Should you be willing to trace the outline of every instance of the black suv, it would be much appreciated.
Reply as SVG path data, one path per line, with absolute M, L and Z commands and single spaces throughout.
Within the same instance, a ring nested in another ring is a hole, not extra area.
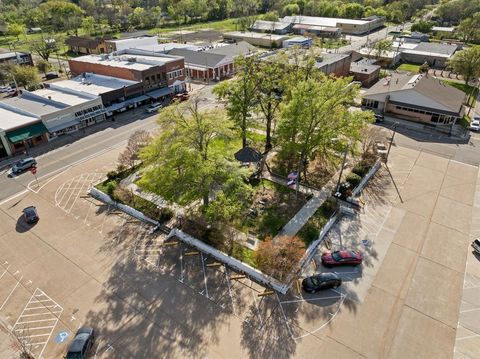
M 66 359 L 85 359 L 90 351 L 93 345 L 94 341 L 94 332 L 93 328 L 87 327 L 81 327 L 77 332 L 72 342 L 69 347 L 66 357 Z

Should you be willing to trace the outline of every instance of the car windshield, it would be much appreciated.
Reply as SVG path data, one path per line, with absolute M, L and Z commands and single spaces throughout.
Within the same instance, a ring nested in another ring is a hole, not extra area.
M 315 277 L 311 277 L 311 281 L 313 285 L 317 286 L 319 284 L 319 280 Z
M 66 357 L 66 359 L 82 359 L 82 354 L 78 352 L 76 353 L 68 353 Z
M 339 252 L 335 252 L 333 253 L 332 254 L 332 258 L 336 261 L 340 261 L 342 258 Z

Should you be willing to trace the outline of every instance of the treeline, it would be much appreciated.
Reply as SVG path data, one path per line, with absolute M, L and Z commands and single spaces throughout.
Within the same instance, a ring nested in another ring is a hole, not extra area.
M 266 14 L 267 18 L 276 18 L 287 15 L 303 15 L 333 17 L 359 18 L 374 15 L 385 16 L 389 21 L 402 22 L 409 19 L 427 6 L 437 2 L 437 0 L 275 0 L 69 0 L 2 0 L 0 4 L 0 24 L 9 25 L 20 25 L 26 27 L 41 27 L 49 31 L 77 31 L 81 27 L 88 33 L 97 33 L 107 31 L 124 31 L 136 29 L 147 29 L 173 23 L 185 24 L 203 21 L 221 20 L 229 18 L 238 18 L 255 16 L 259 14 Z M 478 1 L 462 0 L 453 0 L 466 3 Z

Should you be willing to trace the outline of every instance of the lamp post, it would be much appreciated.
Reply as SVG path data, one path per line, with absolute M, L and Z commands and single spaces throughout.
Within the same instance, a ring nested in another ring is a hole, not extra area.
M 393 133 L 391 138 L 390 141 L 386 156 L 385 161 L 385 163 L 387 163 L 389 154 L 391 149 L 392 144 L 394 139 L 395 133 L 396 135 L 396 130 L 398 123 L 399 122 L 396 122 L 392 125 L 393 129 Z

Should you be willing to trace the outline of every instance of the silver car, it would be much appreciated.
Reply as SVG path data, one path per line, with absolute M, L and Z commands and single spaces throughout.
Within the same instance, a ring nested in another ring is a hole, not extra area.
M 12 166 L 12 173 L 14 174 L 18 174 L 23 172 L 31 168 L 36 166 L 37 162 L 36 161 L 33 157 L 28 157 L 19 161 Z

